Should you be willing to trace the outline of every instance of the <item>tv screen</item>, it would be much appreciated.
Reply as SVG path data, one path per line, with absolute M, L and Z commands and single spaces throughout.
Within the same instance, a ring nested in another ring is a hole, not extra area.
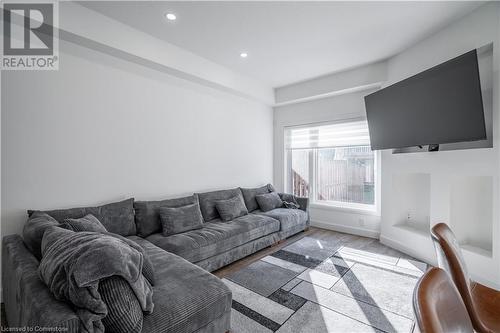
M 429 145 L 480 140 L 486 139 L 486 132 L 477 56 L 477 52 L 474 50 L 399 82 L 366 96 L 365 103 L 372 150 Z

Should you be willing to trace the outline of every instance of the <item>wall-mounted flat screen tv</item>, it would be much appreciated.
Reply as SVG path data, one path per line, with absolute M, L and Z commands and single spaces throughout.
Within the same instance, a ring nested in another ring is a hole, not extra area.
M 366 96 L 365 103 L 372 149 L 375 150 L 440 144 L 481 140 L 486 139 L 486 132 L 477 54 L 476 49 L 397 83 Z

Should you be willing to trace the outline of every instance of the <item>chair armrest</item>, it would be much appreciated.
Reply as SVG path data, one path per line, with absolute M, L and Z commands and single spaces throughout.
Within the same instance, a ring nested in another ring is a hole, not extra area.
M 61 328 L 66 332 L 80 332 L 80 320 L 74 311 L 67 303 L 56 300 L 48 288 L 40 279 L 38 275 L 39 262 L 34 256 L 26 247 L 22 239 L 19 235 L 10 235 L 4 237 L 2 241 L 2 278 L 3 296 L 8 327 L 32 327 L 36 326 L 48 328 Z

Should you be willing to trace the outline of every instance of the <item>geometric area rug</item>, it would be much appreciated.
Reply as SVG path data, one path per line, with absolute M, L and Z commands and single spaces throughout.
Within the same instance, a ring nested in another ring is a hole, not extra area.
M 233 298 L 231 321 L 231 333 L 310 332 L 414 332 L 415 328 L 412 306 L 412 293 L 417 280 L 427 270 L 427 265 L 391 248 L 382 245 L 378 240 L 345 234 L 332 232 L 330 236 L 319 239 L 307 236 L 225 277 L 222 281 L 232 290 Z

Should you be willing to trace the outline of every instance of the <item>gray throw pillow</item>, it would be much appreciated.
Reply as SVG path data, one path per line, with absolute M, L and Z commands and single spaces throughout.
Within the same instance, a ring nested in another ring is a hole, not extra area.
M 107 230 L 97 218 L 93 214 L 89 214 L 79 219 L 65 219 L 61 226 L 61 227 L 77 232 L 81 231 L 100 232 L 107 232 Z
M 119 276 L 112 276 L 99 282 L 98 290 L 104 303 L 106 304 L 108 312 L 107 316 L 102 319 L 103 324 L 106 332 L 115 333 L 140 333 L 143 325 L 143 315 L 141 306 L 134 292 L 126 280 Z
M 248 214 L 248 211 L 245 205 L 240 196 L 236 196 L 226 200 L 219 200 L 215 202 L 217 210 L 220 216 L 222 221 L 230 221 L 238 217 L 243 216 Z
M 154 233 L 162 232 L 162 227 L 159 214 L 159 209 L 162 207 L 170 207 L 174 208 L 196 203 L 198 199 L 196 195 L 192 195 L 187 197 L 175 198 L 156 201 L 134 201 L 135 219 L 137 230 L 137 235 L 144 238 Z
M 34 255 L 40 261 L 42 257 L 41 248 L 42 239 L 45 232 L 49 227 L 55 226 L 59 226 L 59 222 L 49 215 L 41 212 L 34 212 L 29 218 L 25 224 L 23 230 L 23 238 L 24 242 L 27 247 Z
M 266 194 L 270 192 L 274 192 L 275 190 L 273 186 L 274 185 L 268 184 L 261 187 L 255 188 L 240 188 L 243 196 L 244 198 L 245 204 L 248 210 L 248 212 L 251 212 L 258 209 L 259 207 L 255 197 L 260 194 Z
M 197 194 L 199 201 L 200 209 L 205 222 L 208 222 L 215 219 L 220 217 L 220 216 L 217 210 L 215 202 L 221 200 L 226 200 L 234 197 L 235 196 L 242 196 L 240 188 L 234 188 L 234 189 L 211 191 Z
M 172 235 L 196 229 L 202 228 L 203 220 L 200 209 L 199 203 L 192 204 L 176 208 L 166 207 L 161 207 L 159 210 L 161 223 L 163 230 L 163 235 L 166 236 Z
M 277 192 L 270 192 L 272 193 L 258 195 L 257 194 L 256 199 L 261 210 L 261 211 L 266 212 L 276 208 L 279 208 L 283 206 L 283 202 Z

